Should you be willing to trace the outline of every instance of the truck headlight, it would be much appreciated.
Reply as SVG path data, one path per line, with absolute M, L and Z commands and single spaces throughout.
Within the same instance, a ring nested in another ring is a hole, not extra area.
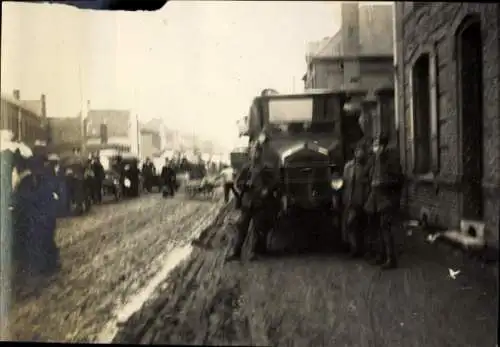
M 129 188 L 131 185 L 131 181 L 127 178 L 125 178 L 124 183 L 125 187 Z
M 336 179 L 332 179 L 331 183 L 331 187 L 335 190 L 338 190 L 342 188 L 343 186 L 343 179 L 337 178 Z

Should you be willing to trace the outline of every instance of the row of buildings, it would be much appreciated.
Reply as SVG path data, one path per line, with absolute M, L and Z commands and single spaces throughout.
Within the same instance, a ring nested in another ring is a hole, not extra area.
M 333 36 L 310 44 L 306 58 L 308 68 L 304 78 L 305 88 L 354 89 L 366 89 L 369 93 L 361 102 L 361 110 L 372 122 L 370 132 L 374 135 L 383 130 L 391 134 L 391 142 L 399 147 L 404 170 L 408 184 L 402 200 L 410 216 L 440 227 L 463 229 L 483 238 L 487 244 L 497 247 L 500 223 L 500 5 L 496 3 L 397 2 L 393 5 L 359 5 L 355 2 L 342 3 L 342 21 L 340 31 Z
M 63 152 L 70 151 L 76 148 L 86 147 L 89 151 L 111 148 L 118 150 L 131 152 L 138 154 L 152 155 L 161 150 L 161 139 L 158 131 L 142 128 L 137 117 L 127 110 L 89 110 L 85 119 L 80 116 L 66 118 L 56 118 L 47 116 L 46 95 L 41 95 L 40 100 L 23 100 L 19 90 L 14 90 L 12 95 L 1 93 L 1 112 L 0 129 L 8 129 L 13 133 L 15 140 L 22 141 L 31 147 L 38 141 L 46 142 L 55 152 Z
M 39 100 L 22 100 L 19 89 L 14 91 L 12 96 L 2 94 L 1 98 L 0 129 L 8 129 L 13 133 L 14 139 L 24 142 L 30 146 L 34 145 L 37 140 L 45 139 L 47 135 L 47 124 L 46 97 L 42 94 Z
M 178 153 L 184 153 L 192 157 L 198 155 L 202 156 L 206 161 L 213 157 L 217 157 L 217 150 L 211 142 L 199 140 L 196 136 L 182 133 L 167 128 L 161 119 L 152 119 L 144 123 L 139 122 L 139 117 L 128 110 L 106 109 L 92 109 L 89 102 L 83 118 L 81 113 L 73 117 L 48 117 L 46 109 L 46 98 L 43 94 L 39 100 L 22 100 L 19 91 L 15 90 L 12 96 L 3 93 L 1 99 L 1 129 L 9 129 L 14 134 L 15 138 L 31 146 L 37 141 L 42 141 L 47 143 L 55 153 L 71 152 L 75 148 L 83 148 L 89 152 L 97 152 L 103 150 L 113 150 L 134 153 L 143 159 L 147 157 L 171 157 Z

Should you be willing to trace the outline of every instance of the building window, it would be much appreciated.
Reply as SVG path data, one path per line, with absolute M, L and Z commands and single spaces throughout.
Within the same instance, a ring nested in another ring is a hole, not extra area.
M 439 172 L 439 159 L 440 155 L 439 146 L 439 121 L 437 104 L 438 102 L 436 57 L 435 52 L 429 52 L 421 55 L 415 63 L 411 72 L 410 83 L 411 123 L 411 138 L 410 142 L 412 153 L 412 172 L 418 175 L 435 174 Z

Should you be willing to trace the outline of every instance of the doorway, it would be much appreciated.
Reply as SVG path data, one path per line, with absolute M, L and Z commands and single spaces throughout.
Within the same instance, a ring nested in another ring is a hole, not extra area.
M 482 74 L 483 70 L 481 23 L 478 16 L 471 16 L 464 19 L 456 34 L 457 46 L 458 80 L 458 89 L 459 93 L 458 104 L 461 126 L 461 140 L 462 192 L 461 219 L 479 221 L 483 219 L 483 194 L 482 189 L 483 167 L 483 82 Z

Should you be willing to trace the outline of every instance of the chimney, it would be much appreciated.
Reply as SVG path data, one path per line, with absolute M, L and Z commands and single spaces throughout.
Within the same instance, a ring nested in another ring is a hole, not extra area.
M 341 32 L 342 40 L 343 56 L 355 56 L 359 55 L 360 51 L 359 6 L 359 2 L 342 2 L 341 7 Z
M 41 96 L 41 115 L 42 119 L 46 119 L 47 118 L 46 103 L 46 96 L 47 95 L 43 94 Z
M 16 89 L 13 91 L 13 95 L 16 100 L 20 100 L 20 90 Z

